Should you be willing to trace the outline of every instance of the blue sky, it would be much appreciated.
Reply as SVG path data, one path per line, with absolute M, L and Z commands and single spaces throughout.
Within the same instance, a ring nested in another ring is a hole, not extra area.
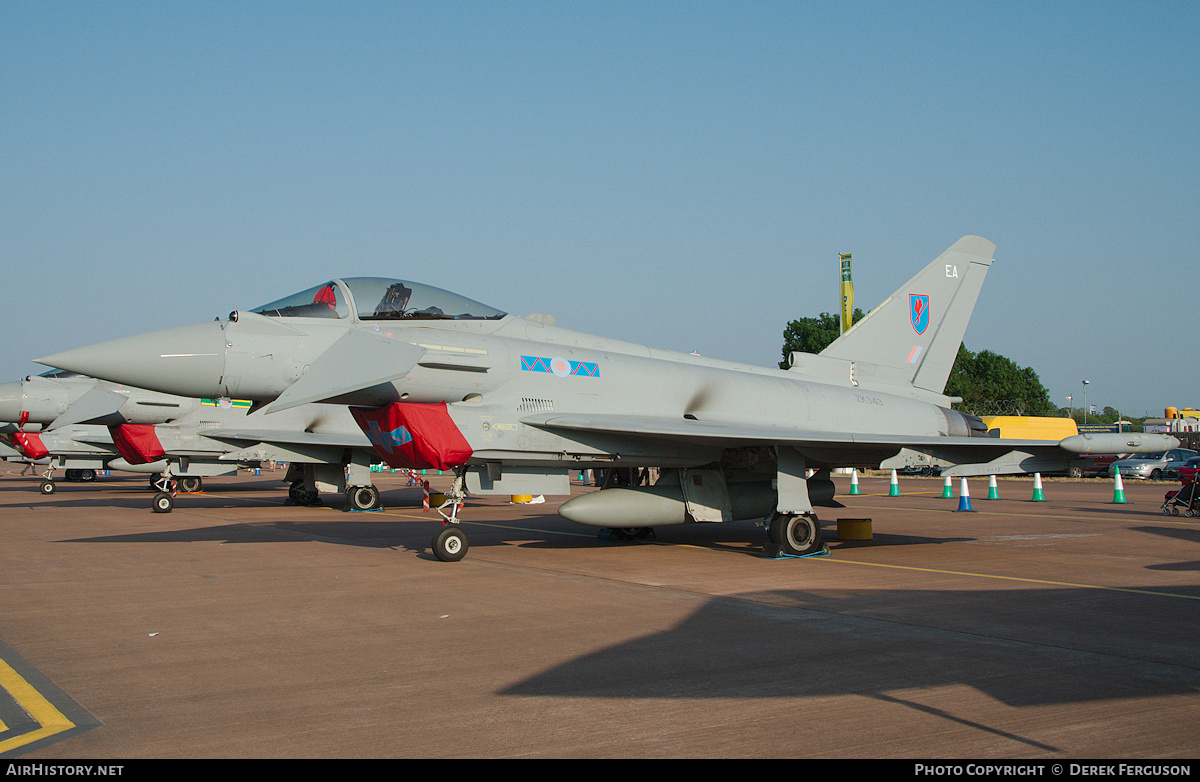
M 444 287 L 516 314 L 549 312 L 568 328 L 759 365 L 777 363 L 787 321 L 839 308 L 839 253 L 853 253 L 856 304 L 871 309 L 963 234 L 979 234 L 997 243 L 996 258 L 964 342 L 1034 368 L 1059 405 L 1088 385 L 1088 402 L 1139 415 L 1199 404 L 1195 299 L 1200 286 L 1200 54 L 1200 4 L 1193 2 L 329 2 L 10 2 L 0 3 L 0 256 L 9 286 L 1 317 L 0 381 L 46 370 L 32 358 L 141 331 L 213 319 L 342 275 L 402 276 Z

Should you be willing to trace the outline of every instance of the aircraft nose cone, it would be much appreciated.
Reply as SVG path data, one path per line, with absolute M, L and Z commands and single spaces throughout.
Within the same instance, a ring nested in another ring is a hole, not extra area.
M 127 385 L 188 397 L 217 397 L 223 395 L 222 378 L 224 372 L 226 343 L 221 323 L 213 322 L 166 329 L 117 339 L 71 350 L 34 360 L 41 364 Z

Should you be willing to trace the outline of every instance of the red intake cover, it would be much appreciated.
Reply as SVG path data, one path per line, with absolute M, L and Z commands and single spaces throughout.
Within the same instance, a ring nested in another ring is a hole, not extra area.
M 11 439 L 15 448 L 19 451 L 26 457 L 34 460 L 41 459 L 49 455 L 49 452 L 42 443 L 38 434 L 34 433 L 16 432 L 11 435 Z
M 156 461 L 162 458 L 165 453 L 156 435 L 153 425 L 120 424 L 109 428 L 114 443 L 121 456 L 131 464 L 144 464 Z
M 351 413 L 370 440 L 378 453 L 389 466 L 398 468 L 447 470 L 456 465 L 464 464 L 474 452 L 449 416 L 445 402 L 432 404 L 395 403 L 383 408 L 350 407 Z

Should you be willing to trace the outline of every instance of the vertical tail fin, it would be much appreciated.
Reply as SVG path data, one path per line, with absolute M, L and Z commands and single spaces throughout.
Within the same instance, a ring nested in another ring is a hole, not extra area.
M 943 392 L 987 272 L 993 260 L 995 244 L 978 236 L 964 236 L 880 305 L 829 345 L 820 355 L 854 362 L 857 382 L 868 387 L 874 382 L 891 385 L 906 384 L 939 394 Z

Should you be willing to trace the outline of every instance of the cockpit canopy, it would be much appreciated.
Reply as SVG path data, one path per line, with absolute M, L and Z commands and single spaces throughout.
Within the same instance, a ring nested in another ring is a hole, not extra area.
M 475 320 L 495 320 L 505 317 L 506 313 L 454 293 L 436 287 L 414 282 L 374 277 L 357 277 L 334 280 L 251 310 L 264 316 L 347 318 L 355 316 L 364 321 L 402 319 Z

